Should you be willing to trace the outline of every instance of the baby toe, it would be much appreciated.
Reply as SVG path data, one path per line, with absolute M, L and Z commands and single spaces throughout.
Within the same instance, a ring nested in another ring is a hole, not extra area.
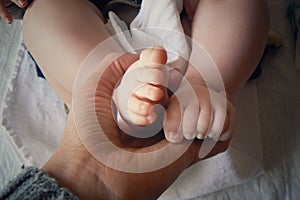
M 227 109 L 228 108 L 226 121 L 224 122 L 226 123 L 225 125 L 226 127 L 223 133 L 220 138 L 221 141 L 225 141 L 230 139 L 231 138 L 235 128 L 237 119 L 236 111 L 234 107 L 231 103 L 228 103 Z
M 197 126 L 199 115 L 199 106 L 190 104 L 186 108 L 183 115 L 182 126 L 183 133 L 184 137 L 188 140 L 192 140 L 196 137 L 197 133 Z
M 153 105 L 149 102 L 142 100 L 135 96 L 132 96 L 130 99 L 129 103 L 128 101 L 128 109 L 129 111 L 138 115 L 147 116 L 149 115 L 149 112 L 152 106 Z
M 206 106 L 200 108 L 200 112 L 197 124 L 197 137 L 198 139 L 202 139 L 206 138 L 206 134 L 209 128 L 211 121 L 211 111 L 210 107 Z
M 146 63 L 146 64 L 149 63 L 166 64 L 167 60 L 167 54 L 166 50 L 162 47 L 161 46 L 158 46 L 154 47 L 150 47 L 142 51 L 140 58 L 141 62 Z
M 149 84 L 157 86 L 158 85 L 164 86 L 167 87 L 168 79 L 167 73 L 165 68 L 155 68 L 152 66 L 148 66 L 143 68 L 145 69 L 140 73 L 142 74 L 138 75 L 137 80 L 140 82 Z
M 150 85 L 146 84 L 135 91 L 134 93 L 137 97 L 141 99 L 145 99 L 156 102 L 161 100 L 164 96 L 164 90 L 163 92 L 162 88 L 152 85 Z
M 164 126 L 164 133 L 167 140 L 172 143 L 178 143 L 182 142 L 183 138 L 182 132 L 180 130 L 181 119 L 182 119 L 181 114 L 181 112 L 182 114 L 180 105 L 178 101 L 175 97 L 172 97 L 170 100 L 166 113 L 165 121 Z
M 131 123 L 139 126 L 146 126 L 154 122 L 156 119 L 157 118 L 155 113 L 151 113 L 148 115 L 140 115 L 132 112 L 128 112 L 129 118 Z

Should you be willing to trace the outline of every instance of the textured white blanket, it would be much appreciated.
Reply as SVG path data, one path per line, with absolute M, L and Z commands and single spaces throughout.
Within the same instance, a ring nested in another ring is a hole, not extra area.
M 6 95 L 4 104 L 3 105 L 3 119 L 2 123 L 6 128 L 9 134 L 13 139 L 16 145 L 24 154 L 24 155 L 32 164 L 40 167 L 48 160 L 56 148 L 60 140 L 63 130 L 66 118 L 66 114 L 64 111 L 64 105 L 61 99 L 55 93 L 46 80 L 37 77 L 35 65 L 24 45 L 21 44 L 17 57 L 12 76 L 11 85 Z

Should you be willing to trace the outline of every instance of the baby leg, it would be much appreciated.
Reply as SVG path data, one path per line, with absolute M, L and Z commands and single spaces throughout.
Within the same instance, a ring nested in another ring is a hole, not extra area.
M 226 91 L 227 94 L 232 97 L 241 89 L 252 73 L 254 71 L 262 56 L 268 39 L 268 8 L 266 2 L 263 0 L 246 0 L 242 1 L 238 0 L 224 0 L 220 1 L 212 0 L 203 0 L 199 1 L 193 17 L 192 26 L 192 36 L 193 40 L 202 45 L 209 54 L 215 63 L 223 79 Z M 197 59 L 198 52 L 196 50 L 195 45 L 193 45 L 190 60 Z M 192 73 L 187 72 L 187 76 L 193 76 Z M 208 84 L 214 85 L 214 80 Z M 195 0 L 187 0 L 191 1 L 195 2 Z
M 215 63 L 223 79 L 225 91 L 216 84 L 217 80 L 210 80 L 206 83 L 193 67 L 189 66 L 186 73 L 185 77 L 191 84 L 193 89 L 188 89 L 195 92 L 197 101 L 191 101 L 186 97 L 189 95 L 181 95 L 188 93 L 185 87 L 180 87 L 177 94 L 188 101 L 184 103 L 178 101 L 175 97 L 171 98 L 167 113 L 167 119 L 165 129 L 165 133 L 170 142 L 180 142 L 184 136 L 187 139 L 193 139 L 197 136 L 200 140 L 208 135 L 215 138 L 222 133 L 224 133 L 222 140 L 228 139 L 233 129 L 235 122 L 235 112 L 231 103 L 227 100 L 212 102 L 210 96 L 213 94 L 216 99 L 222 100 L 222 92 L 226 93 L 228 99 L 236 94 L 246 82 L 258 63 L 263 53 L 266 44 L 268 32 L 268 10 L 265 2 L 258 0 L 248 0 L 244 1 L 234 0 L 230 1 L 226 0 L 221 1 L 207 0 L 185 0 L 185 6 L 189 3 L 196 3 L 189 8 L 197 7 L 197 10 L 189 10 L 185 7 L 190 19 L 193 17 L 192 28 L 192 37 L 195 42 L 192 46 L 192 51 L 190 60 L 193 64 L 199 54 L 196 44 L 201 44 L 209 54 Z M 204 87 L 208 84 L 215 89 L 208 93 L 209 89 Z M 226 107 L 225 111 L 225 125 L 224 122 L 224 116 L 221 111 Z M 182 133 L 177 135 L 177 132 L 182 126 Z M 183 104 L 183 109 L 180 109 L 179 103 Z M 227 102 L 225 105 L 219 102 Z M 181 127 L 178 124 L 182 121 Z
M 72 91 L 77 72 L 83 61 L 95 46 L 110 36 L 104 25 L 103 18 L 97 8 L 91 4 L 88 0 L 53 0 L 49 1 L 39 0 L 34 0 L 25 13 L 23 24 L 23 31 L 25 44 L 30 51 L 40 67 L 47 80 L 63 100 L 70 106 L 72 101 Z M 105 55 L 98 55 L 104 57 Z

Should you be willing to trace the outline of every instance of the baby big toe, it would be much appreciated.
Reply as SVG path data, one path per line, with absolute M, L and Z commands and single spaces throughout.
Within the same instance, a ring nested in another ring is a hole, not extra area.
M 150 85 L 146 84 L 135 91 L 134 95 L 141 99 L 146 99 L 150 101 L 156 102 L 161 100 L 164 96 L 164 90 L 163 92 L 162 88 L 152 85 Z
M 167 61 L 167 54 L 166 50 L 162 47 L 161 46 L 157 46 L 155 47 L 150 47 L 142 51 L 140 58 L 140 60 L 144 63 L 150 63 L 165 64 Z

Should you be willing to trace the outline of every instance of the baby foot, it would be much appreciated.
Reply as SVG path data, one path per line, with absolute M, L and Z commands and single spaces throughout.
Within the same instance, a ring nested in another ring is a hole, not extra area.
M 175 95 L 170 98 L 164 130 L 166 138 L 169 142 L 175 143 L 179 143 L 184 139 L 192 140 L 196 138 L 201 139 L 208 137 L 218 140 L 225 141 L 231 138 L 235 126 L 236 120 L 235 108 L 233 106 L 226 98 L 223 94 L 207 88 L 207 87 L 196 84 L 186 85 L 187 81 L 183 81 Z
M 168 74 L 165 66 L 167 59 L 167 54 L 164 48 L 160 47 L 152 47 L 144 50 L 141 54 L 139 60 L 132 64 L 128 69 L 124 75 L 119 86 L 116 88 L 114 98 L 115 101 L 122 119 L 135 125 L 144 126 L 150 125 L 158 118 L 157 114 L 153 111 L 153 107 L 155 104 L 162 103 L 167 100 L 167 93 L 166 88 L 168 81 Z

